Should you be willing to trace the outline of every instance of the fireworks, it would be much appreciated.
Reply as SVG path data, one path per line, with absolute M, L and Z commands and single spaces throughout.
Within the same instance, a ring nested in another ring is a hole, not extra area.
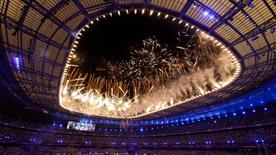
M 130 60 L 119 62 L 112 62 L 107 65 L 107 76 L 102 77 L 87 73 L 83 74 L 77 66 L 71 65 L 70 72 L 63 79 L 61 87 L 61 105 L 70 110 L 91 115 L 120 118 L 129 118 L 160 110 L 181 103 L 188 101 L 196 97 L 206 94 L 223 87 L 233 80 L 236 75 L 237 71 L 236 65 L 238 64 L 234 56 L 228 51 L 214 43 L 210 37 L 198 32 L 194 32 L 194 35 L 190 36 L 185 31 L 180 35 L 191 38 L 189 42 L 181 43 L 182 46 L 173 47 L 165 46 L 159 43 L 157 39 L 150 38 L 143 41 L 142 47 L 138 48 L 131 52 Z

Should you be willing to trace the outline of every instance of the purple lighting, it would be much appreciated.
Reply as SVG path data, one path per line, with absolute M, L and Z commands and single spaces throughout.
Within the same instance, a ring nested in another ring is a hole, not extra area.
M 20 71 L 20 62 L 18 57 L 16 57 L 14 58 L 15 64 L 15 66 L 18 71 Z
M 274 33 L 276 31 L 276 27 L 272 27 L 271 29 L 271 33 Z
M 204 11 L 203 15 L 206 16 L 210 13 L 208 11 Z
M 57 143 L 61 143 L 59 144 L 63 143 L 63 140 L 57 140 Z

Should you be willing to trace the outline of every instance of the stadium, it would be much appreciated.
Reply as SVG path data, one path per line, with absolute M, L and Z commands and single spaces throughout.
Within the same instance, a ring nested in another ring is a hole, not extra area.
M 276 49 L 276 0 L 105 0 L 0 0 L 0 27 L 0 154 L 7 155 L 13 154 L 56 155 L 94 154 L 113 155 L 125 154 L 146 155 L 219 154 L 263 154 L 268 155 L 276 153 L 276 111 L 275 107 L 276 99 L 275 59 Z

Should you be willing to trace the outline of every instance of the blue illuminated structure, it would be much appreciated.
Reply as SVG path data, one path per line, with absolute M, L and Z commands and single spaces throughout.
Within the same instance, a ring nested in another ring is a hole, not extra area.
M 15 63 L 15 68 L 16 66 L 17 71 L 20 71 L 20 64 L 19 57 L 15 57 L 14 59 Z
M 256 110 L 251 108 L 254 108 L 252 107 L 264 106 L 269 103 L 274 104 L 276 101 L 276 79 L 272 80 L 262 87 L 254 90 L 234 99 L 228 101 L 218 106 L 212 107 L 211 108 L 205 107 L 195 111 L 182 115 L 165 119 L 161 119 L 148 121 L 145 121 L 139 122 L 144 125 L 153 124 L 166 124 L 169 122 L 173 122 L 181 120 L 189 121 L 189 119 L 200 119 L 208 117 L 225 115 L 226 118 L 228 113 L 232 113 L 233 116 L 236 116 L 238 112 L 239 114 L 241 109 L 252 109 L 253 114 Z M 265 106 L 264 110 L 268 110 Z M 243 114 L 246 114 L 244 110 Z

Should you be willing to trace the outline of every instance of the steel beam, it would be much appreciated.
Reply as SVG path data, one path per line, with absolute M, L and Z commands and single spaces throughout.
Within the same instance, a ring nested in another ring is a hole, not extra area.
M 259 30 L 265 40 L 266 43 L 269 48 L 271 49 L 270 44 L 267 39 L 264 33 L 264 32 L 251 17 L 242 7 L 242 6 L 235 1 L 233 0 L 229 0 L 230 2 L 238 8 L 239 8 L 242 13 L 256 26 L 256 29 L 260 29 Z M 259 59 L 255 58 L 255 65 L 257 68 L 258 64 L 258 60 Z M 268 60 L 269 56 L 269 54 L 267 58 Z M 258 53 L 255 54 L 258 56 Z M 250 43 L 248 44 L 252 46 Z
M 64 24 L 65 23 L 61 21 L 50 12 L 42 5 L 35 0 L 21 0 L 26 4 L 31 6 L 31 8 L 32 8 L 44 16 L 44 19 L 47 18 L 54 23 L 65 30 L 66 32 L 70 33 L 71 31 L 71 29 Z M 60 4 L 55 8 L 53 9 L 57 9 L 61 4 Z M 63 3 L 65 3 L 65 1 L 60 1 Z
M 23 78 L 21 78 L 17 77 L 16 80 L 20 81 L 21 84 L 28 84 L 26 85 L 32 84 L 30 85 L 35 86 L 47 88 L 48 86 L 49 85 L 41 82 L 38 82 L 31 80 Z M 58 87 L 57 87 L 53 87 L 51 88 L 58 89 Z
M 93 6 L 85 8 L 87 12 L 89 9 L 89 11 L 96 10 L 100 8 L 102 8 L 107 7 L 105 6 L 109 3 L 104 3 L 100 4 Z M 65 18 L 64 23 L 66 23 L 72 20 L 81 14 L 81 12 L 76 12 L 78 13 L 75 13 L 66 19 Z M 91 15 L 89 15 L 89 19 L 91 19 L 91 16 L 90 18 Z
M 49 80 L 51 78 L 53 80 L 57 80 L 61 78 L 56 76 L 52 76 L 52 75 L 41 71 L 35 70 L 32 69 L 32 68 L 24 66 L 21 67 L 19 71 L 17 68 L 13 65 L 15 64 L 10 63 L 11 68 L 10 66 L 10 68 L 14 71 L 18 72 L 20 75 L 20 72 L 25 72 L 27 74 L 32 75 L 30 76 L 38 75 L 46 79 L 43 80 Z
M 185 15 L 188 10 L 191 6 L 193 4 L 194 0 L 188 0 L 181 11 L 179 17 L 181 17 L 181 18 L 185 16 L 187 15 Z
M 1 71 L 0 78 L 1 79 L 0 81 L 5 87 L 9 91 L 18 99 L 24 104 L 31 104 L 32 102 L 25 92 L 23 92 L 18 82 L 13 75 L 13 73 L 8 69 L 10 68 L 8 60 L 7 61 L 6 49 L 5 49 L 2 37 L 2 29 L 0 29 L 0 65 L 0 73 Z
M 273 16 L 274 18 L 275 20 L 276 18 L 276 14 L 275 13 L 268 3 L 267 0 L 262 0 L 263 2 L 269 10 Z M 275 4 L 274 3 L 274 5 L 275 5 Z
M 86 8 L 84 8 L 84 7 L 80 2 L 79 0 L 72 0 L 75 5 L 76 5 L 80 12 L 84 15 L 87 22 L 91 21 L 90 20 L 90 17 L 86 10 Z
M 234 46 L 246 40 L 243 39 L 249 40 L 247 39 L 249 39 L 256 35 L 269 29 L 270 28 L 274 27 L 276 24 L 276 20 L 273 18 L 265 22 L 258 26 L 260 27 L 258 29 L 254 29 L 250 31 L 244 35 L 244 38 L 241 37 L 237 39 L 231 43 L 232 45 L 233 46 Z M 260 30 L 261 28 L 261 32 Z
M 243 8 L 242 6 L 237 3 L 237 2 L 233 0 L 228 0 L 233 4 L 238 8 L 239 8 L 242 13 L 255 25 L 257 29 L 259 29 L 260 32 L 263 36 L 268 46 L 270 45 L 265 35 L 263 30 L 261 29 L 260 28 L 257 24 L 251 17 Z
M 272 44 L 271 43 L 272 47 L 271 48 L 267 46 L 265 46 L 255 51 L 259 54 L 257 55 L 260 55 L 266 53 L 268 53 L 276 49 L 276 42 Z M 245 60 L 246 59 L 250 58 L 248 57 L 256 56 L 251 53 L 250 53 L 246 55 L 244 55 Z
M 20 48 L 10 44 L 8 45 L 11 46 L 6 50 L 8 53 L 14 53 L 18 55 L 20 55 L 26 57 L 28 56 L 28 51 L 24 49 L 20 49 Z M 42 57 L 36 54 L 33 54 L 33 58 L 37 60 L 38 61 L 44 61 L 48 63 L 48 64 L 55 65 L 61 67 L 63 67 L 63 65 L 58 63 L 54 63 L 56 62 L 52 60 L 47 58 L 48 59 L 45 59 Z M 8 43 L 4 42 L 4 43 L 2 44 L 7 45 L 9 44 Z
M 14 36 L 21 28 L 27 15 L 28 11 L 30 7 L 29 5 L 25 5 L 27 6 L 23 6 L 22 11 L 22 13 L 17 26 L 15 29 L 15 31 L 13 33 Z
M 22 25 L 21 29 L 23 33 L 27 34 L 33 37 L 34 38 L 39 40 L 43 42 L 49 42 L 49 44 L 57 48 L 58 48 L 62 47 L 62 49 L 67 50 L 69 49 L 65 47 L 64 47 L 60 44 L 44 35 L 39 33 L 36 34 L 36 31 L 26 26 Z M 13 19 L 9 17 L 5 17 L 5 20 L 3 20 L 4 18 L 2 14 L 1 17 L 2 21 L 5 21 L 1 24 L 3 24 L 7 27 L 9 28 L 16 29 L 17 25 L 18 25 L 17 21 L 16 21 Z
M 226 24 L 231 28 L 242 37 L 248 44 L 253 52 L 255 52 L 255 50 L 251 44 L 246 40 L 244 38 L 244 36 L 239 30 L 226 20 L 224 20 L 224 24 Z M 220 15 L 210 9 L 206 5 L 202 3 L 197 0 L 196 0 L 196 4 L 197 3 L 203 7 L 204 8 L 208 8 L 209 12 L 210 10 L 214 16 L 215 14 L 215 16 L 221 18 L 219 19 L 223 19 Z

